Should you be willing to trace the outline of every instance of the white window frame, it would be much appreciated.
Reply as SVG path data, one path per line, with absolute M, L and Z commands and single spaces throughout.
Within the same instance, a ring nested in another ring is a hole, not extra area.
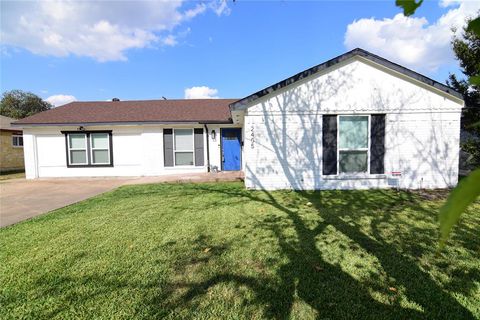
M 15 148 L 23 148 L 23 135 L 17 134 L 12 134 L 12 146 Z M 15 144 L 15 140 L 20 141 L 20 137 L 22 142 L 21 146 L 20 144 Z
M 173 128 L 173 163 L 174 167 L 194 167 L 195 165 L 195 149 L 194 142 L 195 144 L 194 128 Z M 176 134 L 176 130 L 191 130 L 192 138 L 192 149 L 190 150 L 177 150 L 176 147 L 176 140 L 175 138 Z M 193 164 L 191 165 L 177 165 L 176 162 L 176 153 L 178 152 L 192 152 L 193 160 Z
M 110 156 L 110 137 L 109 133 L 103 132 L 91 132 L 90 134 L 89 132 L 90 144 L 90 154 L 91 164 L 92 166 L 101 165 L 109 165 L 111 161 Z M 96 134 L 102 134 L 107 135 L 107 149 L 103 148 L 94 148 L 93 145 L 93 141 L 92 136 Z M 108 155 L 108 161 L 103 163 L 96 163 L 94 162 L 93 151 L 95 150 L 106 150 Z
M 80 133 L 68 133 L 67 135 L 68 149 L 68 161 L 70 166 L 80 166 L 87 165 L 89 164 L 88 153 L 88 146 L 87 142 L 88 138 L 86 133 L 78 132 Z M 79 150 L 83 150 L 85 151 L 86 161 L 85 163 L 72 163 L 71 159 L 72 161 L 71 151 L 76 151 Z M 84 148 L 72 148 L 71 146 L 70 135 L 84 135 Z
M 337 116 L 337 175 L 343 176 L 360 175 L 370 174 L 370 147 L 371 139 L 370 135 L 371 129 L 371 114 L 343 114 Z M 357 148 L 353 149 L 349 148 L 340 148 L 340 117 L 367 117 L 368 124 L 367 125 L 368 129 L 367 136 L 367 148 Z M 340 172 L 340 151 L 367 151 L 367 170 L 364 172 Z

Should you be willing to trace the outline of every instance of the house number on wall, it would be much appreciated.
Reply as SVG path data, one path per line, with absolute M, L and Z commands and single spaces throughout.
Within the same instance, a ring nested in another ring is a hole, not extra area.
M 250 131 L 251 131 L 250 136 L 251 134 L 251 149 L 254 149 L 255 141 L 254 125 L 252 124 Z

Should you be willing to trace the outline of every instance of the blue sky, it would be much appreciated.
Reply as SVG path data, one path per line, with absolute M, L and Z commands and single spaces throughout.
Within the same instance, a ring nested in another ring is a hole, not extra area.
M 426 2 L 411 19 L 402 16 L 393 1 L 305 2 L 294 1 L 266 2 L 236 0 L 238 2 L 149 2 L 144 6 L 129 2 L 89 2 L 76 5 L 41 4 L 30 2 L 16 3 L 2 1 L 1 90 L 21 89 L 33 92 L 58 105 L 70 100 L 106 100 L 118 96 L 121 100 L 196 97 L 240 98 L 305 69 L 359 46 L 443 82 L 450 72 L 458 72 L 458 67 L 449 49 L 450 27 L 458 25 L 467 16 L 476 12 L 480 7 L 479 3 L 460 1 Z

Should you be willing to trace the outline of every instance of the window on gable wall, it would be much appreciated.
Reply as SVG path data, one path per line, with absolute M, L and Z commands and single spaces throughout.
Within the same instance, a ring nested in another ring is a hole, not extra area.
M 338 132 L 339 136 L 338 159 L 338 163 L 339 173 L 364 173 L 368 172 L 369 146 L 369 116 L 339 116 L 339 128 Z

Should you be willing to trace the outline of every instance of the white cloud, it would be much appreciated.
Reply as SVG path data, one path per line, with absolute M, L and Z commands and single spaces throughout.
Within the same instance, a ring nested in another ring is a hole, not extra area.
M 229 8 L 226 0 L 213 0 L 210 4 L 209 8 L 210 7 L 217 15 L 217 16 L 226 15 L 230 15 L 231 11 L 231 9 Z
M 206 86 L 199 86 L 195 87 L 187 88 L 185 90 L 185 99 L 215 99 L 220 98 L 216 95 L 218 94 L 218 90 L 213 88 L 210 88 Z
M 185 18 L 190 19 L 194 18 L 196 16 L 205 12 L 207 8 L 207 7 L 205 4 L 201 3 L 195 7 L 186 11 L 185 12 Z
M 2 2 L 1 18 L 2 26 L 0 33 L 0 38 L 3 45 L 27 49 L 33 53 L 43 55 L 64 56 L 73 55 L 90 57 L 99 61 L 126 60 L 125 52 L 130 49 L 165 45 L 172 46 L 177 44 L 175 33 L 175 28 L 203 13 L 208 9 L 217 14 L 226 14 L 230 10 L 226 4 L 214 1 L 192 5 L 188 4 L 189 9 L 183 9 L 183 0 L 175 1 L 40 1 L 36 2 L 26 1 L 8 1 Z
M 174 46 L 178 43 L 175 36 L 171 35 L 169 35 L 162 40 L 162 41 L 165 45 L 170 46 Z
M 77 101 L 76 97 L 72 95 L 68 95 L 58 94 L 59 95 L 54 95 L 50 96 L 44 100 L 50 103 L 56 107 L 75 101 Z
M 467 17 L 474 16 L 480 9 L 480 2 L 472 1 L 444 0 L 438 4 L 442 7 L 455 6 L 437 20 L 431 23 L 424 17 L 406 17 L 399 13 L 392 18 L 385 18 L 381 20 L 373 18 L 366 18 L 355 21 L 348 25 L 344 41 L 345 46 L 349 49 L 359 47 L 380 55 L 381 56 L 417 70 L 424 70 L 433 71 L 445 64 L 453 63 L 454 59 L 450 44 L 453 34 L 452 28 L 456 28 L 457 35 L 459 35 Z

